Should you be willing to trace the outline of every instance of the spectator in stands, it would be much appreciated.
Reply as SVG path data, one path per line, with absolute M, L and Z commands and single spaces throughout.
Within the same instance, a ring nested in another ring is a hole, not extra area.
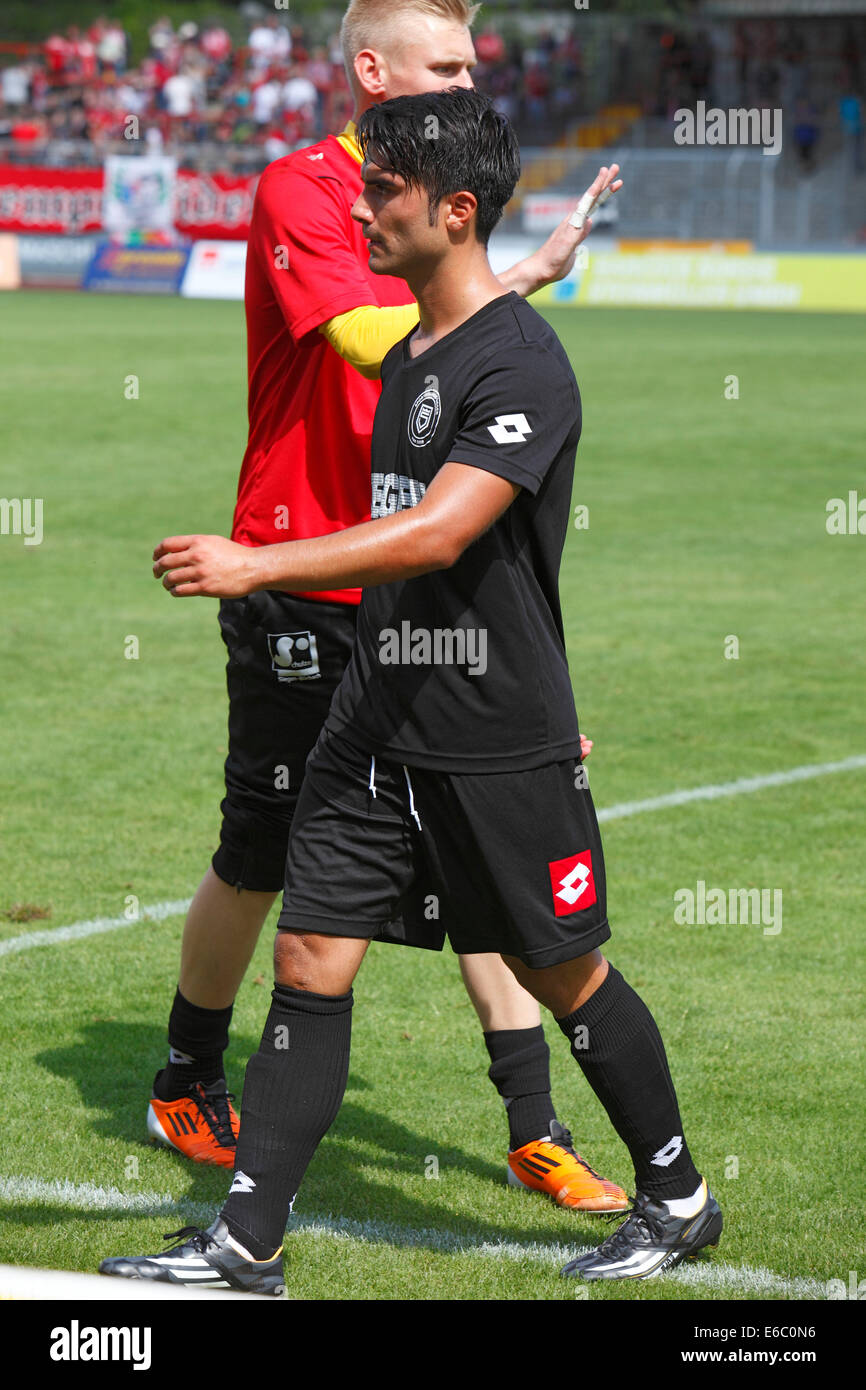
M 714 61 L 714 51 L 709 36 L 705 30 L 700 30 L 695 37 L 690 54 L 690 72 L 689 76 L 692 92 L 692 98 L 694 102 L 711 99 L 711 89 Z
M 68 45 L 66 38 L 56 33 L 49 36 L 43 45 L 48 73 L 52 79 L 61 79 L 65 71 Z
M 201 85 L 194 70 L 185 65 L 179 72 L 168 78 L 162 89 L 162 95 L 166 111 L 173 119 L 178 120 L 190 117 L 203 100 Z
M 277 77 L 269 72 L 264 79 L 252 88 L 252 112 L 254 121 L 259 128 L 270 126 L 281 104 L 283 88 Z
M 844 141 L 847 149 L 850 169 L 856 174 L 862 173 L 864 168 L 863 155 L 863 133 L 864 129 L 863 104 L 859 95 L 853 88 L 849 88 L 842 96 L 839 103 L 839 112 Z
M 847 24 L 841 46 L 841 53 L 844 75 L 844 85 L 857 90 L 861 85 L 861 45 L 853 25 Z
M 170 67 L 174 65 L 174 51 L 176 47 L 176 39 L 171 21 L 168 17 L 160 17 L 149 29 L 150 56 Z
M 17 64 L 0 69 L 0 102 L 9 107 L 23 106 L 29 102 L 31 87 L 31 74 L 29 66 Z
M 300 63 L 305 63 L 309 61 L 309 52 L 306 46 L 306 38 L 303 29 L 299 26 L 294 26 L 291 30 L 291 55 L 294 60 Z
M 811 172 L 814 166 L 814 153 L 820 134 L 816 113 L 811 103 L 806 99 L 802 99 L 797 103 L 793 136 L 803 172 Z
M 215 85 L 223 85 L 230 77 L 231 71 L 232 42 L 228 31 L 220 25 L 212 25 L 205 29 L 200 40 L 201 49 L 212 68 L 211 78 Z
M 133 72 L 123 79 L 116 88 L 116 99 L 117 109 L 125 115 L 135 115 L 141 117 L 146 111 L 150 102 L 150 97 L 145 85 L 143 78 Z
M 505 41 L 492 25 L 488 25 L 477 37 L 475 41 L 476 51 L 479 63 L 486 65 L 502 64 L 506 59 L 506 50 Z
M 289 78 L 282 90 L 283 110 L 292 113 L 300 112 L 308 113 L 310 122 L 314 119 L 319 104 L 317 88 L 306 73 L 303 66 L 296 63 L 291 68 Z
M 30 115 L 13 116 L 10 125 L 9 132 L 10 138 L 20 146 L 36 146 L 45 142 L 49 134 L 49 126 L 44 117 L 34 114 Z
M 88 32 L 88 37 L 94 45 L 99 66 L 100 73 L 110 72 L 119 76 L 126 71 L 128 42 L 125 32 L 119 22 L 100 17 Z
M 258 72 L 263 72 L 272 67 L 286 64 L 292 52 L 292 40 L 288 30 L 279 21 L 276 17 L 271 17 L 263 24 L 256 25 L 250 33 L 248 44 L 253 69 Z

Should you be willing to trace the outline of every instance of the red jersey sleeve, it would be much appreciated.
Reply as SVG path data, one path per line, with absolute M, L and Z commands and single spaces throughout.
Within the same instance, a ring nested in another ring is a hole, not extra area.
M 348 197 L 340 180 L 332 175 L 319 176 L 296 161 L 265 171 L 260 181 L 251 222 L 250 249 L 258 259 L 293 338 L 297 340 L 336 316 L 375 302 L 358 259 Z

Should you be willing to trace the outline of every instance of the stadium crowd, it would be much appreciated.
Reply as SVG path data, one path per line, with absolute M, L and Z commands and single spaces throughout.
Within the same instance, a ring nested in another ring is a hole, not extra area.
M 240 44 L 219 24 L 204 26 L 161 18 L 151 25 L 147 55 L 132 65 L 129 37 L 118 20 L 101 18 L 85 31 L 73 26 L 0 61 L 0 149 L 6 158 L 55 164 L 99 160 L 131 132 L 188 155 L 206 146 L 218 163 L 261 165 L 344 126 L 352 110 L 338 34 L 321 44 L 290 18 L 271 15 L 255 21 Z M 757 18 L 692 30 L 656 22 L 620 24 L 604 61 L 594 48 L 587 58 L 577 37 L 580 27 L 540 16 L 540 31 L 527 42 L 504 37 L 493 24 L 477 30 L 478 80 L 528 144 L 547 144 L 605 100 L 636 102 L 668 140 L 673 111 L 704 99 L 708 104 L 783 107 L 801 165 L 809 170 L 824 150 L 828 129 L 835 127 L 851 151 L 851 167 L 863 169 L 866 21 L 828 23 L 820 33 L 796 22 Z
M 338 34 L 325 45 L 313 45 L 302 27 L 271 16 L 253 24 L 243 45 L 235 45 L 226 28 L 160 19 L 150 28 L 148 54 L 134 66 L 129 63 L 129 37 L 116 19 L 100 19 L 84 32 L 74 25 L 0 69 L 0 136 L 13 151 L 63 162 L 63 143 L 88 144 L 95 160 L 132 129 L 170 148 L 208 143 L 223 149 L 259 150 L 271 160 L 346 124 L 352 110 Z M 580 114 L 582 59 L 576 37 L 543 33 L 532 47 L 508 42 L 491 26 L 478 33 L 479 80 L 526 137 L 544 138 L 565 120 Z
M 703 28 L 689 34 L 668 27 L 658 36 L 658 64 L 655 91 L 642 93 L 645 112 L 668 123 L 678 108 L 693 108 L 697 102 L 741 108 L 780 108 L 786 113 L 799 162 L 806 171 L 813 166 L 825 127 L 837 122 L 858 171 L 862 166 L 864 51 L 865 32 L 863 22 L 831 25 L 820 31 L 792 22 L 757 16 L 711 32 Z M 618 85 L 628 89 L 633 48 L 625 43 L 619 58 Z

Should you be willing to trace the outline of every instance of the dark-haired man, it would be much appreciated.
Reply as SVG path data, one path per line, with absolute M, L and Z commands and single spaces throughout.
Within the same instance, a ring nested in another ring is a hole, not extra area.
M 420 886 L 439 896 L 441 920 L 456 951 L 499 952 L 523 986 L 551 1011 L 635 1163 L 636 1205 L 615 1235 L 565 1268 L 587 1279 L 642 1278 L 658 1273 L 720 1239 L 722 1214 L 689 1156 L 660 1033 L 646 1007 L 598 949 L 608 938 L 604 862 L 591 795 L 573 777 L 579 734 L 563 639 L 558 584 L 581 420 L 579 392 L 566 353 L 545 320 L 492 276 L 485 247 L 519 176 L 519 155 L 511 126 L 475 91 L 450 91 L 398 99 L 369 111 L 361 121 L 364 191 L 352 213 L 364 229 L 375 271 L 404 276 L 418 298 L 420 325 L 385 358 L 372 447 L 372 472 L 392 475 L 398 507 L 340 534 L 249 551 L 219 537 L 174 537 L 157 547 L 154 572 L 177 597 L 358 584 L 364 591 L 353 654 L 309 764 L 293 827 L 275 956 L 275 990 L 259 1051 L 248 1065 L 236 1170 L 227 1203 L 208 1231 L 182 1231 L 180 1244 L 158 1256 L 103 1260 L 103 1273 L 278 1294 L 284 1289 L 281 1244 L 289 1211 L 308 1163 L 339 1109 L 348 1072 L 352 984 L 371 938 L 408 891 Z
M 373 274 L 360 227 L 349 216 L 362 187 L 355 123 L 341 132 L 269 165 L 259 182 L 252 216 L 246 270 L 249 435 L 239 480 L 231 539 L 250 547 L 321 536 L 361 523 L 371 515 L 370 445 L 381 361 L 418 321 L 417 307 L 404 279 Z M 357 587 L 337 586 L 309 593 L 264 591 L 220 604 L 219 621 L 228 656 L 229 733 L 219 845 L 194 897 L 184 925 L 179 976 L 168 1019 L 168 1054 L 153 1083 L 146 1112 L 150 1139 L 192 1160 L 233 1168 L 238 1119 L 227 1090 L 224 1065 L 233 1005 L 265 919 L 283 882 L 289 831 L 308 760 L 351 652 L 360 595 Z M 483 1030 L 491 1079 L 504 1103 L 508 1129 L 507 1180 L 576 1211 L 625 1210 L 627 1194 L 584 1162 L 556 1113 L 551 1092 L 548 1049 L 536 1001 L 522 989 L 497 953 L 460 955 L 461 974 Z M 467 0 L 351 0 L 342 23 L 342 42 L 357 118 L 374 104 L 398 96 L 472 84 L 475 59 L 471 30 L 475 9 Z M 564 222 L 540 250 L 502 274 L 503 287 L 526 294 L 565 273 L 588 229 Z M 419 904 L 409 901 L 380 937 L 441 947 L 444 937 Z M 602 169 L 587 197 L 618 188 L 617 166 Z M 390 474 L 383 474 L 375 498 L 377 508 L 393 504 Z

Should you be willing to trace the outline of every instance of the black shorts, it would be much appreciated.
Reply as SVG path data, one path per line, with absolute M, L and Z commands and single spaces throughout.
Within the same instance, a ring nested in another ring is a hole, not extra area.
M 590 793 L 575 758 L 528 771 L 462 775 L 411 768 L 365 754 L 338 736 L 323 733 L 308 763 L 290 842 L 280 928 L 348 937 L 398 939 L 387 927 L 412 902 L 413 933 L 406 943 L 439 948 L 446 936 L 457 953 L 501 953 L 517 956 L 530 968 L 543 968 L 586 954 L 608 939 L 605 869 L 598 825 Z
M 219 617 L 223 639 L 228 651 L 229 749 L 225 767 L 226 796 L 222 803 L 221 843 L 212 860 L 215 873 L 226 883 L 251 890 L 277 892 L 283 887 L 288 839 L 308 757 L 320 734 L 333 694 L 342 677 L 354 643 L 357 612 L 356 606 L 305 600 L 271 591 L 221 603 Z

